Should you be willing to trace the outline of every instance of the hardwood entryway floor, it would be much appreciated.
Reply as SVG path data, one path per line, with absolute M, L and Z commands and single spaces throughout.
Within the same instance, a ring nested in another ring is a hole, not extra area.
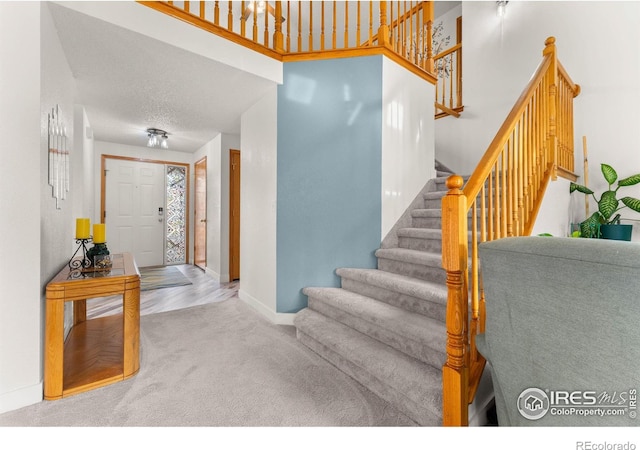
M 219 283 L 196 266 L 190 265 L 177 265 L 176 267 L 191 281 L 191 285 L 173 287 L 144 291 L 140 292 L 140 315 L 144 315 L 180 309 L 200 305 L 222 301 L 237 297 L 239 286 L 239 281 L 227 283 Z M 87 300 L 87 319 L 108 316 L 122 312 L 122 300 L 121 295 Z

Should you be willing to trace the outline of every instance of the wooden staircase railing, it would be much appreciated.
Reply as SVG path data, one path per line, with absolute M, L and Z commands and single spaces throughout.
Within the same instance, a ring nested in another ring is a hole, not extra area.
M 484 332 L 485 316 L 485 303 L 478 257 L 478 243 L 510 236 L 530 235 L 548 182 L 559 175 L 575 181 L 573 145 L 573 98 L 579 94 L 581 88 L 573 82 L 557 59 L 554 37 L 546 39 L 542 60 L 533 77 L 519 98 L 464 187 L 462 177 L 453 174 L 447 181 L 448 192 L 442 201 L 443 267 L 446 271 L 448 294 L 446 323 L 447 329 L 446 362 L 443 367 L 443 425 L 468 426 L 468 406 L 473 401 L 486 361 L 477 351 L 475 344 L 476 334 Z
M 456 24 L 456 44 L 450 48 L 439 53 L 434 58 L 434 71 L 437 77 L 435 97 L 435 118 L 437 119 L 451 115 L 458 118 L 463 110 L 462 91 L 462 17 L 458 17 Z
M 373 1 L 369 2 L 351 1 L 338 2 L 328 1 L 278 1 L 268 2 L 246 1 L 137 1 L 144 5 L 225 38 L 231 41 L 281 61 L 293 61 L 383 54 L 435 85 L 432 45 L 433 1 Z

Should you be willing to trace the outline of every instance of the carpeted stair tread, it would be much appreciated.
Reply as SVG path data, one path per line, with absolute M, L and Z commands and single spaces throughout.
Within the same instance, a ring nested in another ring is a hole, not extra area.
M 434 368 L 415 359 L 357 331 L 308 308 L 297 313 L 294 321 L 300 341 L 333 364 L 421 425 L 426 426 L 440 425 L 442 415 L 441 408 L 442 400 L 441 369 Z
M 308 287 L 303 289 L 303 293 L 309 297 L 309 308 L 382 342 L 408 355 L 418 359 L 437 368 L 443 367 L 446 357 L 446 326 L 441 322 L 422 315 L 413 313 L 377 300 L 340 288 L 322 288 Z
M 447 288 L 442 284 L 375 269 L 339 268 L 335 272 L 340 277 L 362 282 L 384 289 L 404 294 L 424 300 L 446 304 L 447 296 Z

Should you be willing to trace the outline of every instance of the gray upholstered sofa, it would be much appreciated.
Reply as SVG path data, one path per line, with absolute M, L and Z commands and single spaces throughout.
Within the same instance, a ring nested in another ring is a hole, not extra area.
M 499 426 L 638 426 L 640 407 L 640 244 L 608 240 L 546 237 L 519 237 L 502 239 L 480 245 L 479 254 L 486 298 L 487 323 L 485 333 L 478 336 L 478 349 L 488 360 L 493 380 Z

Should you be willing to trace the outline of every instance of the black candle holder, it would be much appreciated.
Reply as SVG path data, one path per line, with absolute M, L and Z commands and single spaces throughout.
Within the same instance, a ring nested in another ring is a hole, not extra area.
M 91 242 L 92 238 L 90 237 L 85 239 L 76 239 L 76 244 L 78 244 L 78 247 L 69 261 L 68 265 L 71 270 L 78 270 L 87 269 L 91 267 L 93 263 L 91 259 L 88 256 L 87 244 Z M 76 258 L 81 249 L 82 251 L 82 258 Z

